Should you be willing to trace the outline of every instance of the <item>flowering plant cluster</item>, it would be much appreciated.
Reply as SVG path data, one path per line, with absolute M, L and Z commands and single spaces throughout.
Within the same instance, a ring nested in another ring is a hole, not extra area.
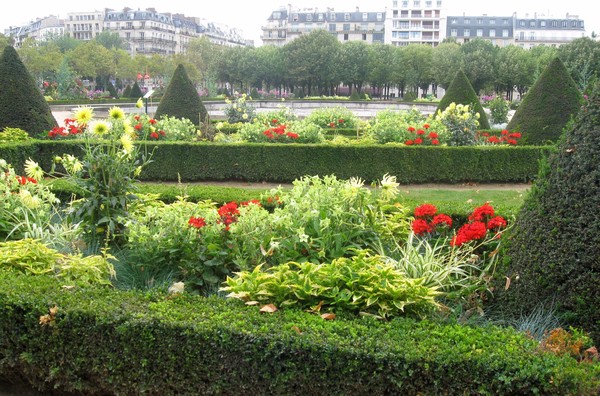
M 488 132 L 484 132 L 478 131 L 476 134 L 476 138 L 479 144 L 488 145 L 510 145 L 515 146 L 518 144 L 518 140 L 523 136 L 520 132 L 510 132 L 505 129 L 501 131 L 500 136 L 494 135 Z
M 412 231 L 419 236 L 423 236 L 427 234 L 438 233 L 450 229 L 452 226 L 452 221 L 451 217 L 445 214 L 438 214 L 435 206 L 431 204 L 424 204 L 415 208 L 414 215 L 415 218 L 411 225 Z
M 448 145 L 453 146 L 461 146 L 474 145 L 476 142 L 475 136 L 477 128 L 479 124 L 478 120 L 481 116 L 473 110 L 473 108 L 468 105 L 457 104 L 453 102 L 443 111 L 438 110 L 437 117 L 446 127 L 450 133 L 450 136 L 448 140 Z
M 475 209 L 469 217 L 467 221 L 469 222 L 460 227 L 456 234 L 450 242 L 451 246 L 460 246 L 471 241 L 478 240 L 482 240 L 487 237 L 488 231 L 496 233 L 507 227 L 507 221 L 501 216 L 496 216 L 494 208 L 488 203 L 487 203 Z
M 311 122 L 323 128 L 356 128 L 358 119 L 354 113 L 345 107 L 324 107 L 313 111 L 306 117 L 307 121 Z
M 135 139 L 156 141 L 159 140 L 166 140 L 166 134 L 164 130 L 157 128 L 157 120 L 148 116 L 147 114 L 130 114 L 127 119 L 133 128 L 135 132 Z
M 411 126 L 408 127 L 408 131 L 412 134 L 414 134 L 414 138 L 406 140 L 404 143 L 408 146 L 413 145 L 431 145 L 435 146 L 440 144 L 439 137 L 437 133 L 429 130 L 431 126 L 427 123 L 422 125 L 422 128 L 416 129 L 415 127 Z
M 260 200 L 251 200 L 249 201 L 242 202 L 238 205 L 235 201 L 232 201 L 223 205 L 217 209 L 217 217 L 215 223 L 225 225 L 224 230 L 229 231 L 230 229 L 230 225 L 238 221 L 238 218 L 240 214 L 239 208 L 251 205 L 261 206 Z M 208 225 L 205 217 L 199 217 L 191 216 L 188 221 L 188 225 L 196 229 L 200 229 Z
M 296 133 L 286 130 L 286 125 L 281 124 L 276 126 L 275 126 L 264 131 L 263 134 L 268 138 L 272 140 L 282 141 L 295 140 L 300 136 Z
M 63 137 L 76 136 L 82 134 L 85 129 L 86 124 L 79 124 L 75 118 L 66 118 L 64 121 L 64 126 L 59 127 L 59 126 L 54 127 L 51 131 L 48 132 L 48 137 L 51 139 L 55 139 Z
M 239 136 L 243 141 L 263 143 L 290 143 L 294 142 L 301 143 L 321 143 L 324 139 L 322 128 L 305 120 L 283 124 L 280 119 L 273 118 L 269 120 L 264 124 L 257 121 L 245 124 L 240 128 Z
M 249 103 L 252 99 L 252 98 L 244 93 L 234 101 L 227 99 L 225 100 L 226 106 L 225 110 L 225 114 L 227 117 L 227 121 L 232 124 L 237 122 L 246 123 L 252 122 L 255 117 L 255 110 L 254 106 Z

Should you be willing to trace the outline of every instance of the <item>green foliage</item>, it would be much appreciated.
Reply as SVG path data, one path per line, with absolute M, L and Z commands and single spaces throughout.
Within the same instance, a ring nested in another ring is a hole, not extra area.
M 456 104 L 452 101 L 443 111 L 438 110 L 436 117 L 446 127 L 449 132 L 448 145 L 453 146 L 468 146 L 475 145 L 477 141 L 476 138 L 480 118 L 478 113 L 469 105 Z
M 161 130 L 165 132 L 164 140 L 181 141 L 195 141 L 198 137 L 198 131 L 196 127 L 189 119 L 164 116 L 155 124 L 155 129 L 159 131 Z
M 110 288 L 76 288 L 65 290 L 53 279 L 0 272 L 0 376 L 25 379 L 41 393 L 138 394 L 142 388 L 148 394 L 267 394 L 312 395 L 326 393 L 333 395 L 364 394 L 492 394 L 597 395 L 600 387 L 598 364 L 582 364 L 570 356 L 541 351 L 538 342 L 512 330 L 488 326 L 482 328 L 401 318 L 381 322 L 369 317 L 349 319 L 342 315 L 328 322 L 317 315 L 293 309 L 283 309 L 273 314 L 261 314 L 256 307 L 247 307 L 232 299 L 127 291 L 116 291 Z M 40 316 L 48 319 L 40 325 Z
M 258 301 L 262 303 L 272 303 L 279 307 L 297 307 L 303 309 L 315 308 L 336 311 L 365 312 L 385 318 L 397 316 L 424 317 L 438 307 L 434 299 L 437 295 L 436 288 L 423 285 L 423 279 L 410 279 L 381 256 L 370 256 L 366 251 L 362 251 L 350 258 L 338 258 L 329 263 L 321 264 L 292 262 L 272 267 L 263 272 L 259 266 L 250 272 L 241 272 L 234 278 L 228 278 L 223 291 L 230 292 L 228 296 L 248 301 Z
M 573 80 L 559 57 L 555 59 L 547 66 L 523 99 L 509 123 L 506 129 L 520 131 L 527 144 L 538 145 L 557 142 L 569 120 L 576 114 L 581 105 L 582 96 Z
M 23 129 L 32 136 L 51 130 L 57 123 L 48 104 L 36 84 L 34 79 L 28 71 L 12 46 L 6 46 L 0 58 L 0 99 L 0 130 L 10 127 Z
M 597 143 L 600 124 L 600 87 L 597 86 L 559 142 L 557 149 L 541 167 L 539 175 L 519 214 L 507 254 L 509 259 L 505 271 L 506 276 L 512 278 L 512 285 L 502 296 L 501 302 L 515 312 L 533 310 L 536 305 L 555 303 L 557 314 L 564 323 L 589 331 L 597 344 L 600 340 L 600 313 L 597 308 L 600 303 L 600 293 L 596 286 L 600 280 L 600 264 L 597 251 L 600 244 L 600 150 Z
M 461 69 L 456 74 L 450 85 L 446 91 L 444 96 L 440 101 L 436 110 L 437 115 L 439 111 L 443 111 L 452 103 L 466 105 L 470 106 L 475 112 L 479 114 L 479 127 L 482 129 L 491 129 L 485 112 L 479 100 L 479 98 L 468 79 L 463 70 Z
M 496 96 L 488 102 L 488 106 L 490 110 L 491 114 L 491 120 L 493 124 L 503 124 L 508 122 L 509 102 L 500 96 Z
M 122 96 L 124 98 L 131 98 L 131 86 L 128 84 L 127 84 L 123 91 Z
M 321 127 L 305 119 L 298 121 L 294 121 L 287 124 L 265 125 L 259 122 L 249 123 L 243 124 L 239 131 L 239 136 L 241 141 L 253 143 L 267 143 L 271 144 L 278 143 L 320 143 L 324 141 L 323 131 Z
M 307 121 L 315 124 L 323 128 L 356 128 L 358 119 L 354 113 L 345 107 L 335 106 L 337 107 L 325 107 L 313 110 L 306 118 Z
M 194 125 L 199 126 L 206 121 L 208 114 L 193 83 L 188 76 L 183 64 L 179 64 L 175 70 L 164 94 L 162 97 L 154 117 L 159 120 L 165 116 L 188 119 L 194 123 Z
M 131 88 L 131 89 L 129 92 L 129 98 L 136 99 L 142 98 L 143 94 L 139 85 L 137 81 L 136 81 Z
M 109 92 L 111 97 L 116 99 L 118 96 L 116 89 L 112 83 L 113 82 L 108 82 L 108 88 L 107 88 Z
M 49 248 L 39 241 L 31 239 L 22 239 L 16 241 L 0 242 L 0 271 L 16 271 L 31 275 L 47 275 L 54 276 L 62 283 L 69 283 L 101 285 L 111 285 L 111 278 L 116 275 L 113 267 L 106 257 L 92 255 L 84 257 L 80 255 L 65 255 L 53 249 Z
M 245 94 L 242 94 L 241 96 L 232 101 L 228 99 L 226 101 L 225 116 L 227 117 L 227 121 L 231 124 L 238 123 L 248 123 L 253 121 L 256 116 L 254 106 L 250 103 L 252 99 Z
M 378 112 L 374 118 L 370 121 L 370 126 L 367 133 L 374 138 L 377 143 L 389 143 L 391 142 L 404 143 L 408 140 L 415 138 L 415 134 L 408 129 L 411 127 L 416 130 L 421 129 L 429 129 L 436 132 L 440 142 L 446 142 L 448 135 L 445 127 L 439 120 L 431 119 L 425 116 L 415 108 L 409 111 L 400 111 L 386 110 Z M 431 128 L 423 128 L 423 124 L 429 124 Z
M 0 133 L 0 143 L 23 141 L 30 140 L 31 138 L 27 132 L 20 128 L 5 127 Z

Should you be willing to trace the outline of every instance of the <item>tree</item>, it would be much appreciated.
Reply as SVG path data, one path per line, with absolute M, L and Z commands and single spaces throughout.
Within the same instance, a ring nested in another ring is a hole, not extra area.
M 533 76 L 535 69 L 535 65 L 528 51 L 519 46 L 509 45 L 498 50 L 496 61 L 496 76 L 495 83 L 499 90 L 502 90 L 508 99 L 512 101 L 514 89 L 518 89 L 520 93 L 533 84 Z
M 431 72 L 436 84 L 446 90 L 456 75 L 456 70 L 460 69 L 461 61 L 461 55 L 460 46 L 455 41 L 445 42 L 432 49 L 433 51 L 431 58 Z
M 497 48 L 487 40 L 479 39 L 474 39 L 460 46 L 462 57 L 461 67 L 464 71 L 477 95 L 485 88 L 493 86 L 494 78 L 494 68 L 496 52 Z
M 600 245 L 600 146 L 597 141 L 600 134 L 600 86 L 596 85 L 588 100 L 582 107 L 559 141 L 558 146 L 541 168 L 540 173 L 525 201 L 507 240 L 506 256 L 508 264 L 501 273 L 501 284 L 505 284 L 505 276 L 511 280 L 510 287 L 504 291 L 504 287 L 498 287 L 497 304 L 517 316 L 529 314 L 539 307 L 554 308 L 564 325 L 575 326 L 591 333 L 597 346 L 600 342 L 600 263 L 597 250 Z
M 256 76 L 257 80 L 264 84 L 264 88 L 268 91 L 273 88 L 278 88 L 281 92 L 285 79 L 285 64 L 283 50 L 281 47 L 268 45 L 256 48 L 254 52 L 257 64 L 256 71 Z
M 415 93 L 418 93 L 419 88 L 426 94 L 430 86 L 434 81 L 431 66 L 433 48 L 429 45 L 417 44 L 412 44 L 403 48 L 403 65 L 406 69 L 406 80 L 408 85 L 413 87 Z
M 58 70 L 63 57 L 58 47 L 52 42 L 43 44 L 39 43 L 32 38 L 28 38 L 23 42 L 21 47 L 17 51 L 21 60 L 27 69 L 34 77 L 37 83 L 41 84 L 43 80 L 47 80 L 52 79 L 53 74 Z
M 142 97 L 144 95 L 143 94 L 139 85 L 137 81 L 136 81 L 132 87 L 129 93 L 129 97 L 132 98 L 137 99 Z
M 15 49 L 11 46 L 6 46 L 0 58 L 0 99 L 0 130 L 7 127 L 20 128 L 26 131 L 32 136 L 47 132 L 58 125 L 48 104 L 38 88 L 35 81 L 20 59 Z
M 557 141 L 571 117 L 577 113 L 582 100 L 582 96 L 573 80 L 562 62 L 559 58 L 555 58 L 547 67 L 528 92 L 507 126 L 509 130 L 522 132 L 524 141 L 530 144 L 544 144 Z
M 404 53 L 401 47 L 393 46 L 393 67 L 391 77 L 393 83 L 399 91 L 400 97 L 404 97 L 405 90 L 407 85 L 407 69 L 404 65 L 405 60 L 404 57 Z
M 475 112 L 480 115 L 479 122 L 480 129 L 491 129 L 485 112 L 480 102 L 478 97 L 470 83 L 466 75 L 461 69 L 456 73 L 455 77 L 438 105 L 436 112 L 443 111 L 452 103 L 467 105 L 472 106 Z
M 165 116 L 188 119 L 192 121 L 195 125 L 199 126 L 201 122 L 205 122 L 208 114 L 193 83 L 189 78 L 183 65 L 178 65 L 162 98 L 155 114 L 155 118 L 159 119 Z
M 337 64 L 338 75 L 342 82 L 350 86 L 351 90 L 356 89 L 357 93 L 361 93 L 363 87 L 367 81 L 369 74 L 369 63 L 371 48 L 371 46 L 361 41 L 349 41 L 344 43 L 341 47 L 339 63 Z
M 586 87 L 592 78 L 597 77 L 600 70 L 600 43 L 588 37 L 583 37 L 572 41 L 570 43 L 560 46 L 558 50 L 558 54 L 573 79 L 577 84 L 579 89 L 583 91 Z
M 392 74 L 394 58 L 394 47 L 384 44 L 373 44 L 371 54 L 370 52 L 369 71 L 369 75 L 368 79 L 371 85 L 378 88 L 379 92 L 383 92 L 382 96 L 386 98 L 389 96 L 389 89 L 392 83 Z
M 117 32 L 103 31 L 97 35 L 94 39 L 97 43 L 109 50 L 113 49 L 117 50 L 120 49 L 124 49 L 124 43 L 123 41 Z
M 112 52 L 95 41 L 89 41 L 79 46 L 69 53 L 68 56 L 70 65 L 79 76 L 95 81 L 96 77 L 100 77 L 103 82 L 108 83 L 110 76 L 114 75 L 116 69 Z

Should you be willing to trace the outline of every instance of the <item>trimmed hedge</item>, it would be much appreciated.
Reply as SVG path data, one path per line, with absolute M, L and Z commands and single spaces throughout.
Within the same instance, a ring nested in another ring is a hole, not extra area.
M 385 174 L 396 175 L 398 183 L 460 183 L 465 182 L 488 183 L 503 183 L 526 182 L 534 179 L 538 173 L 538 161 L 549 154 L 553 146 L 496 147 L 492 146 L 474 147 L 411 147 L 387 145 L 347 146 L 296 144 L 233 144 L 162 142 L 149 145 L 150 150 L 156 146 L 153 160 L 142 173 L 140 179 L 150 181 L 184 181 L 233 180 L 279 182 L 289 182 L 307 175 L 325 175 L 334 174 L 341 179 L 360 177 L 368 183 L 378 180 Z M 24 161 L 30 156 L 48 170 L 55 155 L 66 152 L 79 156 L 81 141 L 39 141 L 22 145 L 28 152 L 20 152 L 6 145 L 0 145 L 0 157 L 13 164 L 17 172 L 21 172 Z
M 296 310 L 282 310 L 272 314 L 260 314 L 257 307 L 246 307 L 240 301 L 185 295 L 115 291 L 109 288 L 64 288 L 53 279 L 0 272 L 0 377 L 23 378 L 42 392 L 70 392 L 89 395 L 124 394 L 196 395 L 201 394 L 372 395 L 391 394 L 565 394 L 596 395 L 600 389 L 600 364 L 578 364 L 574 359 L 541 352 L 536 341 L 512 330 L 489 326 L 478 327 L 401 319 L 383 322 L 370 318 L 339 317 L 328 322 L 316 315 Z M 46 317 L 48 324 L 40 325 L 40 316 L 49 315 L 54 306 L 56 315 Z

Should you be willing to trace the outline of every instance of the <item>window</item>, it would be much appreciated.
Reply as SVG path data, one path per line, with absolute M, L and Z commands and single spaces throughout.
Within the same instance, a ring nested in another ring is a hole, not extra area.
M 535 27 L 536 25 L 536 24 L 535 20 L 531 20 L 533 21 L 530 21 L 530 27 Z
M 335 13 L 331 13 L 330 15 L 330 19 L 331 21 L 335 21 L 336 19 L 336 15 Z
M 464 34 L 465 38 L 466 36 L 470 36 L 470 29 L 464 29 Z
M 453 37 L 457 37 L 458 33 L 457 35 L 457 29 L 451 29 L 451 34 L 449 34 Z
M 489 22 L 490 25 L 494 25 L 496 24 L 496 20 L 494 19 L 490 19 Z
M 464 24 L 470 24 L 470 19 L 466 18 L 468 19 L 464 19 Z
M 546 25 L 546 21 L 540 21 L 540 25 L 541 27 L 545 27 Z
M 344 19 L 345 21 L 349 21 L 350 19 L 350 15 L 349 13 L 345 13 L 344 15 Z
M 567 21 L 562 21 L 562 27 L 565 28 L 567 27 Z
M 402 3 L 402 8 L 408 8 L 408 0 L 403 0 Z
M 367 35 L 368 34 L 364 33 L 362 35 L 362 40 L 365 41 L 367 40 Z
M 312 19 L 312 14 L 306 14 L 306 20 L 308 21 L 312 21 L 313 17 Z
M 442 7 L 442 0 L 437 0 L 436 4 L 438 5 L 435 7 L 440 8 Z
M 292 19 L 294 21 L 298 21 L 298 14 L 293 14 Z
M 503 23 L 504 25 L 508 25 L 509 24 L 509 20 L 507 19 L 503 19 Z
M 432 7 L 432 0 L 426 0 L 425 3 L 425 7 L 430 8 Z
M 420 0 L 413 0 L 413 7 L 415 8 L 419 8 L 420 6 Z
M 422 38 L 421 37 L 421 32 L 415 31 L 411 32 L 410 33 L 410 37 L 414 39 Z
M 318 19 L 319 21 L 323 21 L 324 17 L 323 13 L 319 13 L 318 15 Z
M 479 25 L 483 24 L 483 19 L 479 18 L 478 18 L 477 22 Z
M 525 21 L 521 20 L 519 23 L 520 26 L 523 27 L 525 26 Z
M 367 31 L 368 29 L 368 23 L 361 23 L 360 28 L 361 31 Z
M 350 24 L 343 24 L 343 31 L 350 31 Z
M 509 30 L 507 29 L 503 29 L 502 33 L 502 37 L 509 37 Z
M 329 32 L 336 32 L 336 24 L 329 24 Z
M 525 38 L 525 32 L 519 32 L 519 40 L 523 41 Z
M 457 19 L 456 18 L 452 18 L 451 20 L 451 24 L 456 24 L 457 23 Z
M 345 33 L 343 39 L 345 40 L 343 41 L 348 41 L 348 35 L 349 34 Z
M 393 0 L 393 6 L 391 7 L 396 8 L 398 7 L 398 2 L 397 0 Z
M 362 13 L 362 20 L 364 21 L 368 20 L 368 13 Z
M 478 37 L 482 37 L 483 35 L 483 29 L 477 29 L 476 33 Z
M 409 29 L 409 22 L 407 21 L 401 21 L 399 25 L 399 28 L 402 29 Z
M 382 20 L 383 18 L 382 13 L 377 13 L 376 17 L 378 21 Z
M 556 20 L 552 21 L 552 27 L 558 27 L 558 21 L 554 21 Z
M 530 32 L 529 39 L 533 41 L 537 38 L 536 37 L 535 32 Z
M 410 27 L 414 29 L 416 28 L 417 29 L 421 28 L 421 22 L 419 21 L 413 21 L 411 22 L 410 23 Z
M 577 27 L 577 21 L 572 21 L 572 27 Z
M 489 37 L 494 37 L 496 36 L 496 32 L 495 29 L 490 29 L 489 32 Z

